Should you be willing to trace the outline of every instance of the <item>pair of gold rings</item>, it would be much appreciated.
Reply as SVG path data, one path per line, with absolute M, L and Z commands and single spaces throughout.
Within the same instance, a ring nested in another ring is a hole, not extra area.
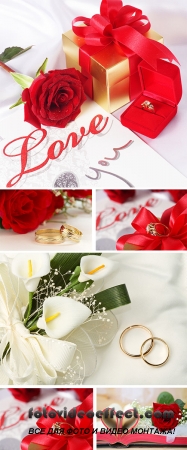
M 149 112 L 154 113 L 155 113 L 155 109 L 154 105 L 149 101 L 148 100 L 144 101 L 141 105 L 142 109 L 143 109 Z
M 77 243 L 79 242 L 82 235 L 82 232 L 76 228 L 72 226 L 67 224 L 63 224 L 60 229 L 61 230 L 55 229 L 40 229 L 35 232 L 35 240 L 37 243 L 44 244 L 61 244 L 66 240 L 64 239 L 69 239 Z
M 157 367 L 161 366 L 165 364 L 169 357 L 169 347 L 166 342 L 162 339 L 157 337 L 154 337 L 151 332 L 148 328 L 142 325 L 133 325 L 128 327 L 121 333 L 119 341 L 121 349 L 124 353 L 131 357 L 135 357 L 136 358 L 141 357 L 144 361 L 147 364 L 152 366 Z M 142 328 L 147 331 L 150 335 L 150 337 L 143 342 L 140 349 L 140 353 L 138 354 L 134 354 L 130 353 L 124 349 L 123 340 L 124 335 L 133 328 Z M 154 341 L 160 341 L 165 345 L 167 350 L 167 354 L 166 358 L 163 362 L 156 364 L 154 364 L 146 360 L 145 356 L 149 354 L 152 349 L 154 345 Z M 150 340 L 151 342 L 149 347 L 145 352 L 144 349 L 145 345 L 149 343 Z

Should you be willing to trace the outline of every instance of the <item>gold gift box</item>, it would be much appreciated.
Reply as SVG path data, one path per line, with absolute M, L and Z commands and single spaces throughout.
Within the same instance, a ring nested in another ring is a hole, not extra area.
M 116 51 L 116 45 L 112 43 L 98 52 L 98 53 L 90 57 L 90 73 L 92 77 L 93 85 L 93 100 L 110 113 L 118 109 L 126 104 L 130 101 L 130 74 L 129 59 Z M 62 35 L 64 52 L 66 57 L 66 64 L 67 68 L 73 67 L 81 71 L 81 68 L 79 64 L 79 50 L 84 44 L 84 39 L 77 36 L 70 30 Z M 148 39 L 152 39 L 163 44 L 163 37 L 154 31 L 150 30 L 143 35 Z

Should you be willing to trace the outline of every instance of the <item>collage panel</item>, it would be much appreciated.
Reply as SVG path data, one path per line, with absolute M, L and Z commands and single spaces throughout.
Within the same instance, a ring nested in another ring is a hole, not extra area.
M 168 448 L 176 448 L 181 449 L 186 447 L 187 431 L 187 388 L 170 388 L 160 387 L 142 388 L 138 387 L 134 388 L 127 387 L 115 388 L 98 388 L 96 405 L 97 413 L 97 418 L 96 427 L 98 428 L 97 439 L 97 449 L 122 448 L 132 446 L 149 449 L 156 447 L 161 449 Z
M 87 414 L 93 410 L 93 388 L 52 388 L 8 388 L 0 389 L 0 412 L 1 416 L 0 429 L 1 432 L 0 445 L 1 450 L 23 450 L 27 449 L 38 450 L 49 450 L 54 448 L 63 449 L 68 448 L 70 443 L 71 448 L 85 448 L 89 450 L 93 447 L 93 414 Z
M 92 190 L 62 190 L 60 189 L 56 190 L 14 189 L 10 191 L 6 190 L 0 190 L 0 247 L 1 251 L 44 251 L 42 250 L 50 251 L 54 248 L 64 252 L 75 251 L 90 251 L 92 248 Z
M 187 240 L 186 86 L 186 24 L 187 6 L 184 0 L 161 1 L 137 0 L 128 6 L 121 0 L 100 0 L 76 2 L 72 0 L 0 0 L 0 450 L 86 450 L 126 448 L 187 448 L 187 360 L 185 351 L 187 334 L 187 300 L 186 296 Z
M 157 189 L 142 190 L 138 189 L 110 189 L 96 190 L 96 250 L 103 251 L 161 251 L 182 251 L 187 249 L 187 217 L 186 213 L 187 203 L 187 190 L 175 189 L 169 189 L 165 190 Z
M 185 253 L 109 253 L 104 254 L 88 253 L 26 253 L 1 254 L 0 275 L 1 297 L 0 307 L 1 343 L 1 362 L 0 369 L 1 385 L 89 385 L 162 385 L 166 379 L 168 385 L 185 385 L 186 381 L 187 362 L 184 353 L 187 323 L 186 280 L 187 257 Z
M 0 189 L 106 188 L 129 188 L 149 189 L 186 188 L 187 181 L 186 150 L 186 33 L 185 25 L 186 7 L 184 0 L 173 0 L 171 8 L 158 0 L 156 9 L 148 0 L 136 0 L 136 4 L 126 5 L 120 0 L 96 0 L 88 4 L 85 0 L 77 4 L 72 0 L 55 0 L 54 8 L 50 0 L 24 0 L 20 6 L 19 0 L 10 0 L 8 4 L 0 0 L 0 79 L 1 93 L 0 116 Z

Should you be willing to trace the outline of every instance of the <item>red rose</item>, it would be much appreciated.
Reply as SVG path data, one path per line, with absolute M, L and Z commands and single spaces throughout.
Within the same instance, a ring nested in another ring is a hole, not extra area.
M 70 122 L 74 120 L 80 112 L 80 108 L 82 104 L 86 99 L 82 84 L 84 77 L 78 70 L 71 68 L 72 69 L 56 70 L 52 70 L 45 74 L 41 72 L 39 76 L 33 81 L 30 87 L 25 89 L 22 93 L 22 99 L 25 103 L 24 108 L 24 120 L 30 123 L 37 128 L 41 128 L 41 124 L 48 126 L 63 128 Z
M 9 388 L 9 390 L 14 397 L 16 399 L 20 401 L 27 402 L 29 402 L 33 397 L 37 397 L 40 393 L 40 389 L 38 388 L 18 388 Z
M 125 190 L 104 190 L 108 196 L 111 200 L 116 202 L 118 203 L 122 203 L 126 202 L 127 199 L 131 197 L 134 197 L 135 193 L 135 190 L 129 189 Z
M 174 403 L 167 405 L 165 404 L 153 403 L 153 414 L 152 419 L 153 425 L 157 428 L 162 431 L 174 429 L 177 426 L 182 414 L 181 411 L 180 406 L 179 408 L 178 404 Z M 164 412 L 168 412 L 168 417 L 170 412 L 174 412 L 174 416 L 169 418 L 164 418 L 163 415 Z M 155 414 L 159 414 L 159 412 L 163 414 L 162 415 L 162 417 L 155 417 Z
M 57 196 L 52 192 L 48 190 L 14 190 L 8 191 L 3 189 L 0 193 L 0 216 L 2 219 L 2 226 L 6 229 L 12 229 L 17 233 L 26 233 L 30 231 L 35 230 L 42 222 L 51 218 L 54 213 L 56 209 L 62 208 L 64 204 L 64 200 L 61 196 Z
M 72 197 L 81 199 L 82 198 L 92 197 L 92 190 L 69 190 L 65 191 L 67 192 L 68 197 Z

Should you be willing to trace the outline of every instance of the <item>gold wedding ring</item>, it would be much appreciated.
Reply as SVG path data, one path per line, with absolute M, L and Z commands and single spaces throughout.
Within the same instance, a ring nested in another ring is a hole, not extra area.
M 151 223 L 147 225 L 146 229 L 147 233 L 152 234 L 150 235 L 161 237 L 165 237 L 169 236 L 169 229 L 166 225 L 159 223 Z M 156 228 L 157 225 L 162 226 L 167 232 L 167 234 L 162 234 L 157 231 Z
M 82 235 L 82 232 L 76 228 L 67 224 L 63 224 L 60 229 L 60 232 L 62 236 L 62 238 L 66 238 L 77 242 L 78 241 L 79 241 Z
M 145 101 L 141 104 L 142 108 L 143 109 L 149 112 L 154 113 L 155 111 L 154 105 L 149 101 L 147 100 Z
M 52 427 L 52 428 L 54 432 L 61 430 L 61 425 L 62 423 L 61 422 L 57 422 L 53 424 Z
M 145 363 L 151 366 L 155 367 L 159 367 L 165 364 L 169 357 L 170 352 L 168 344 L 162 339 L 157 337 L 154 337 L 151 332 L 148 328 L 142 325 L 132 325 L 127 328 L 121 333 L 119 341 L 121 350 L 126 354 L 129 356 L 134 357 L 141 357 Z M 132 354 L 128 352 L 124 349 L 123 342 L 123 338 L 124 334 L 134 328 L 142 328 L 149 332 L 151 336 L 142 343 L 140 350 L 140 354 Z M 145 356 L 151 352 L 155 340 L 162 342 L 166 347 L 167 349 L 167 354 L 166 358 L 163 362 L 156 364 L 154 364 L 146 360 Z M 144 352 L 144 347 L 150 340 L 151 342 L 149 348 L 145 351 Z
M 40 229 L 35 232 L 35 239 L 37 243 L 44 244 L 60 244 L 64 242 L 64 239 L 59 230 L 55 229 Z
M 148 328 L 142 325 L 133 325 L 128 327 L 121 333 L 119 341 L 120 345 L 122 351 L 129 356 L 134 357 L 141 357 L 141 353 L 137 354 L 132 354 L 128 352 L 124 349 L 123 342 L 123 338 L 125 334 L 129 331 L 134 328 L 141 328 L 145 330 L 149 333 L 151 337 L 148 339 L 151 340 L 151 344 L 148 350 L 144 353 L 145 355 L 148 354 L 151 349 L 152 349 L 153 345 L 152 333 L 151 332 Z
M 148 339 L 144 341 L 141 347 L 141 356 L 144 361 L 149 365 L 156 367 L 159 367 L 165 364 L 169 357 L 169 347 L 166 342 L 162 339 L 157 337 L 151 337 L 153 338 L 148 338 Z M 166 346 L 167 350 L 167 356 L 165 360 L 163 362 L 156 364 L 151 363 L 145 359 L 145 354 L 147 353 L 143 353 L 143 349 L 146 343 L 148 343 L 150 340 L 154 342 L 154 340 L 161 341 Z
M 61 226 L 60 230 L 56 229 L 40 229 L 35 232 L 35 240 L 37 243 L 44 244 L 59 244 L 63 243 L 65 239 L 69 239 L 74 241 L 78 243 L 82 235 L 82 232 L 76 228 L 67 224 L 65 224 Z

